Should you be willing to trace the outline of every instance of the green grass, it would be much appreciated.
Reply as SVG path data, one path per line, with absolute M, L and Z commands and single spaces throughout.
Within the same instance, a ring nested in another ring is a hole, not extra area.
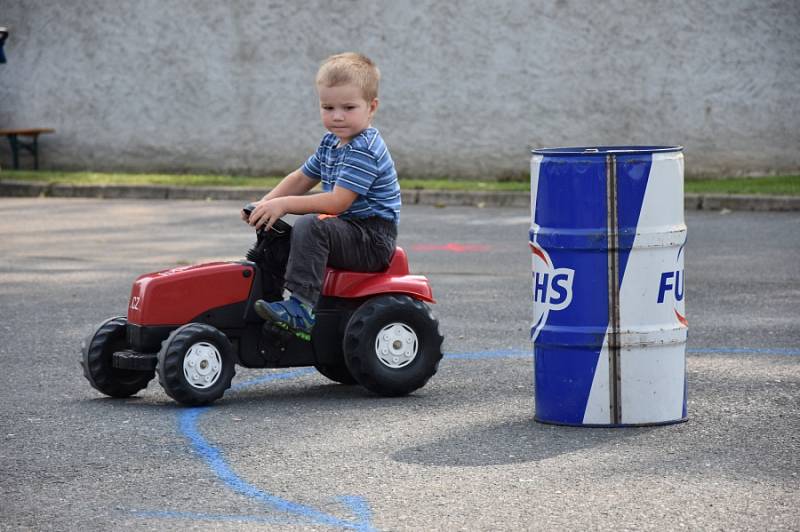
M 160 185 L 183 186 L 222 186 L 245 187 L 273 187 L 280 181 L 281 177 L 255 177 L 231 175 L 175 174 L 141 174 L 119 173 L 82 172 L 32 171 L 17 170 L 3 170 L 0 174 L 0 179 L 30 181 L 57 184 L 94 185 Z
M 229 175 L 155 174 L 101 173 L 89 172 L 20 171 L 3 170 L 0 174 L 0 179 L 83 185 L 160 185 L 183 186 L 221 186 L 271 188 L 279 182 L 280 176 L 256 177 Z M 752 178 L 686 179 L 685 188 L 686 193 L 753 194 L 800 196 L 800 175 Z M 401 178 L 401 187 L 407 190 L 415 189 L 442 190 L 528 191 L 531 187 L 529 181 L 486 181 L 435 179 L 419 179 Z
M 753 178 L 692 179 L 686 179 L 685 184 L 685 192 L 707 194 L 711 193 L 724 194 L 753 194 L 793 196 L 800 196 L 800 175 L 792 176 L 776 176 Z
M 160 185 L 183 186 L 222 186 L 267 188 L 274 187 L 282 177 L 254 177 L 231 175 L 155 174 L 104 173 L 96 172 L 68 172 L 13 170 L 4 170 L 0 175 L 0 179 L 45 182 L 55 184 L 98 185 Z M 463 181 L 443 179 L 401 179 L 401 186 L 405 189 L 460 190 L 528 191 L 530 187 L 529 182 L 515 181 L 498 182 L 488 181 Z

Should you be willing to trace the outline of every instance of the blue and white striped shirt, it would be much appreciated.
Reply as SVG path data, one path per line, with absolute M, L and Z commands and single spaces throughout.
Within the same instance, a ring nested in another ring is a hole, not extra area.
M 371 127 L 366 129 L 341 148 L 336 148 L 340 140 L 332 133 L 327 133 L 323 138 L 317 150 L 305 163 L 302 168 L 304 174 L 313 179 L 321 179 L 323 192 L 331 192 L 335 186 L 340 186 L 359 194 L 348 209 L 339 215 L 342 218 L 362 218 L 377 216 L 398 223 L 401 204 L 400 188 L 394 164 L 387 148 L 378 130 Z

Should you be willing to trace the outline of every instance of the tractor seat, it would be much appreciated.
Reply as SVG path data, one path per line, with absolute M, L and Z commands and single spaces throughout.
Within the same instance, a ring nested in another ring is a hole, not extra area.
M 387 269 L 380 272 L 357 272 L 327 268 L 322 290 L 322 296 L 350 298 L 364 297 L 381 293 L 404 293 L 424 300 L 433 302 L 431 290 L 427 280 L 424 276 L 410 275 L 406 252 L 400 247 L 396 247 L 395 252 Z

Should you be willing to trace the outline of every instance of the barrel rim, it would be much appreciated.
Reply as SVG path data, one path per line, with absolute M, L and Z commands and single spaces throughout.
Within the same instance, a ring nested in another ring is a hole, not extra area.
M 651 146 L 644 145 L 640 146 L 596 146 L 564 147 L 536 148 L 531 150 L 532 154 L 543 155 L 576 156 L 603 156 L 611 154 L 637 154 L 656 153 L 679 152 L 683 152 L 683 146 L 679 145 L 667 146 Z
M 687 422 L 689 418 L 687 414 L 679 418 L 658 421 L 625 423 L 588 423 L 568 422 L 541 417 L 537 414 L 534 414 L 534 421 L 544 424 L 562 426 L 586 428 L 631 428 L 657 426 L 663 426 Z

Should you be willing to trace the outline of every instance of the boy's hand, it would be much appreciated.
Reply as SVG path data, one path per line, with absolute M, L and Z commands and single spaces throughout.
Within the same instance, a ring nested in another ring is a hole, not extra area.
M 276 198 L 268 200 L 257 202 L 254 209 L 250 215 L 249 219 L 245 218 L 244 212 L 242 212 L 242 218 L 255 228 L 263 228 L 265 231 L 270 229 L 274 223 L 285 215 L 288 211 L 285 205 L 285 198 Z

